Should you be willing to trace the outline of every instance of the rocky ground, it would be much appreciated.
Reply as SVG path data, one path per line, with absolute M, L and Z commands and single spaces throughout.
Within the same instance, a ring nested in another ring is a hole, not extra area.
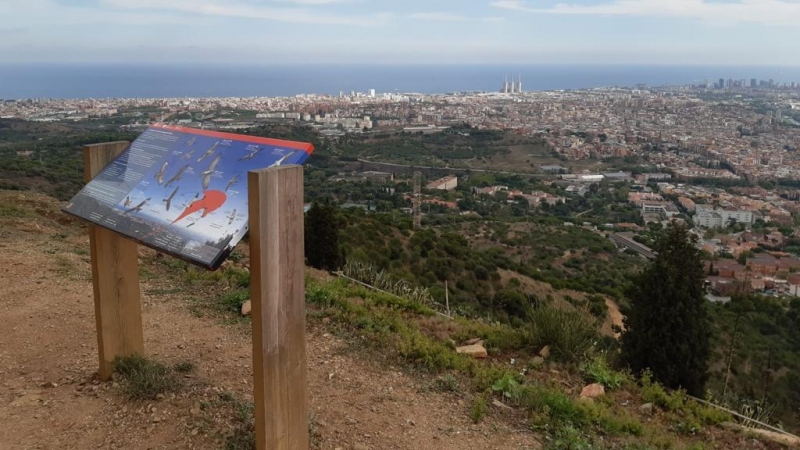
M 0 252 L 3 264 L 0 270 L 0 450 L 112 448 L 137 449 L 223 449 L 227 437 L 233 432 L 237 406 L 252 399 L 251 341 L 245 325 L 227 322 L 218 316 L 197 314 L 178 290 L 169 294 L 153 280 L 142 281 L 144 333 L 147 356 L 166 364 L 191 363 L 195 368 L 182 377 L 183 388 L 154 401 L 136 402 L 125 398 L 120 381 L 100 382 L 96 379 L 97 353 L 87 237 L 76 224 L 67 224 L 52 201 L 36 195 L 0 192 L 0 203 L 22 205 L 0 210 Z M 410 373 L 377 355 L 368 354 L 332 334 L 321 321 L 308 328 L 308 359 L 312 442 L 319 449 L 540 449 L 539 440 L 512 413 L 499 411 L 475 426 L 469 418 L 470 399 L 466 394 L 433 392 L 432 380 L 420 374 Z

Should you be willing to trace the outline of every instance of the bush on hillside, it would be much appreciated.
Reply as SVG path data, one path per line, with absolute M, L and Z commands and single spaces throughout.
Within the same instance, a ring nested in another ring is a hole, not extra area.
M 550 306 L 544 306 L 531 313 L 529 327 L 531 342 L 538 347 L 550 345 L 551 353 L 555 359 L 564 362 L 577 362 L 583 359 L 587 353 L 591 350 L 598 338 L 597 327 L 597 320 L 585 310 L 569 311 Z

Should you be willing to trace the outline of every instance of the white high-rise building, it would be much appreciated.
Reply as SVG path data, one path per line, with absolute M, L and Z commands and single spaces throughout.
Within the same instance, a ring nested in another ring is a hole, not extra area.
M 520 71 L 518 82 L 518 87 L 517 92 L 521 94 L 523 93 L 523 87 L 521 73 Z
M 373 98 L 376 96 L 376 92 L 375 89 L 369 89 L 369 96 Z

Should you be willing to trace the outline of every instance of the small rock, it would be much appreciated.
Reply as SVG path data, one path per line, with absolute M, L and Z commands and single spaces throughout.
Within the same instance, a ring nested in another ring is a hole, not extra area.
M 242 304 L 241 311 L 241 315 L 244 316 L 249 316 L 251 312 L 251 300 L 248 300 Z
M 580 397 L 582 399 L 590 399 L 598 397 L 604 395 L 605 391 L 603 385 L 597 383 L 593 383 L 584 387 L 581 392 Z
M 191 430 L 191 436 L 197 436 L 199 433 L 199 429 L 197 428 L 195 428 Z
M 535 356 L 530 362 L 530 366 L 533 367 L 538 367 L 544 364 L 545 363 L 545 359 L 543 357 L 539 356 Z
M 482 340 L 479 338 L 473 338 L 466 341 L 465 340 L 465 345 L 469 345 L 482 344 Z
M 10 406 L 15 407 L 26 406 L 38 404 L 42 397 L 38 391 L 32 391 L 18 398 L 10 403 Z
M 162 419 L 158 416 L 154 416 L 152 420 L 153 423 L 159 423 L 161 420 Z
M 652 416 L 654 410 L 654 406 L 653 403 L 646 403 L 642 405 L 639 408 L 640 413 L 646 416 Z
M 550 355 L 550 347 L 551 346 L 547 345 L 540 350 L 539 354 L 542 358 L 547 359 Z
M 193 416 L 197 416 L 200 415 L 201 411 L 201 407 L 199 405 L 195 405 L 197 406 L 191 408 L 190 410 L 190 414 Z
M 483 345 L 479 344 L 472 345 L 462 346 L 456 348 L 456 352 L 461 354 L 465 354 L 473 357 L 477 359 L 482 359 L 487 358 L 488 354 L 486 350 Z
M 496 399 L 492 401 L 493 406 L 503 409 L 507 410 L 511 410 L 514 409 Z
M 353 445 L 352 450 L 370 450 L 370 449 L 367 445 L 359 443 Z

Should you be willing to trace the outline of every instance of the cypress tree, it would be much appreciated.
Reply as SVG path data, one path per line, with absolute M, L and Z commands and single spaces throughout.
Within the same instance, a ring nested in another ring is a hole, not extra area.
M 708 377 L 708 362 L 710 351 L 709 333 L 710 323 L 706 309 L 703 285 L 704 281 L 704 272 L 699 250 L 695 246 L 697 239 L 685 225 L 671 224 L 654 246 L 658 255 L 634 281 L 627 293 L 630 303 L 630 310 L 624 322 L 626 329 L 621 338 L 622 358 L 636 374 L 649 367 L 656 379 L 669 388 L 682 388 L 692 395 L 701 396 Z
M 338 237 L 339 232 L 334 207 L 328 203 L 324 205 L 314 202 L 306 215 L 305 222 L 305 233 L 304 237 L 305 255 L 308 264 L 314 268 L 331 271 L 338 269 L 341 264 Z

